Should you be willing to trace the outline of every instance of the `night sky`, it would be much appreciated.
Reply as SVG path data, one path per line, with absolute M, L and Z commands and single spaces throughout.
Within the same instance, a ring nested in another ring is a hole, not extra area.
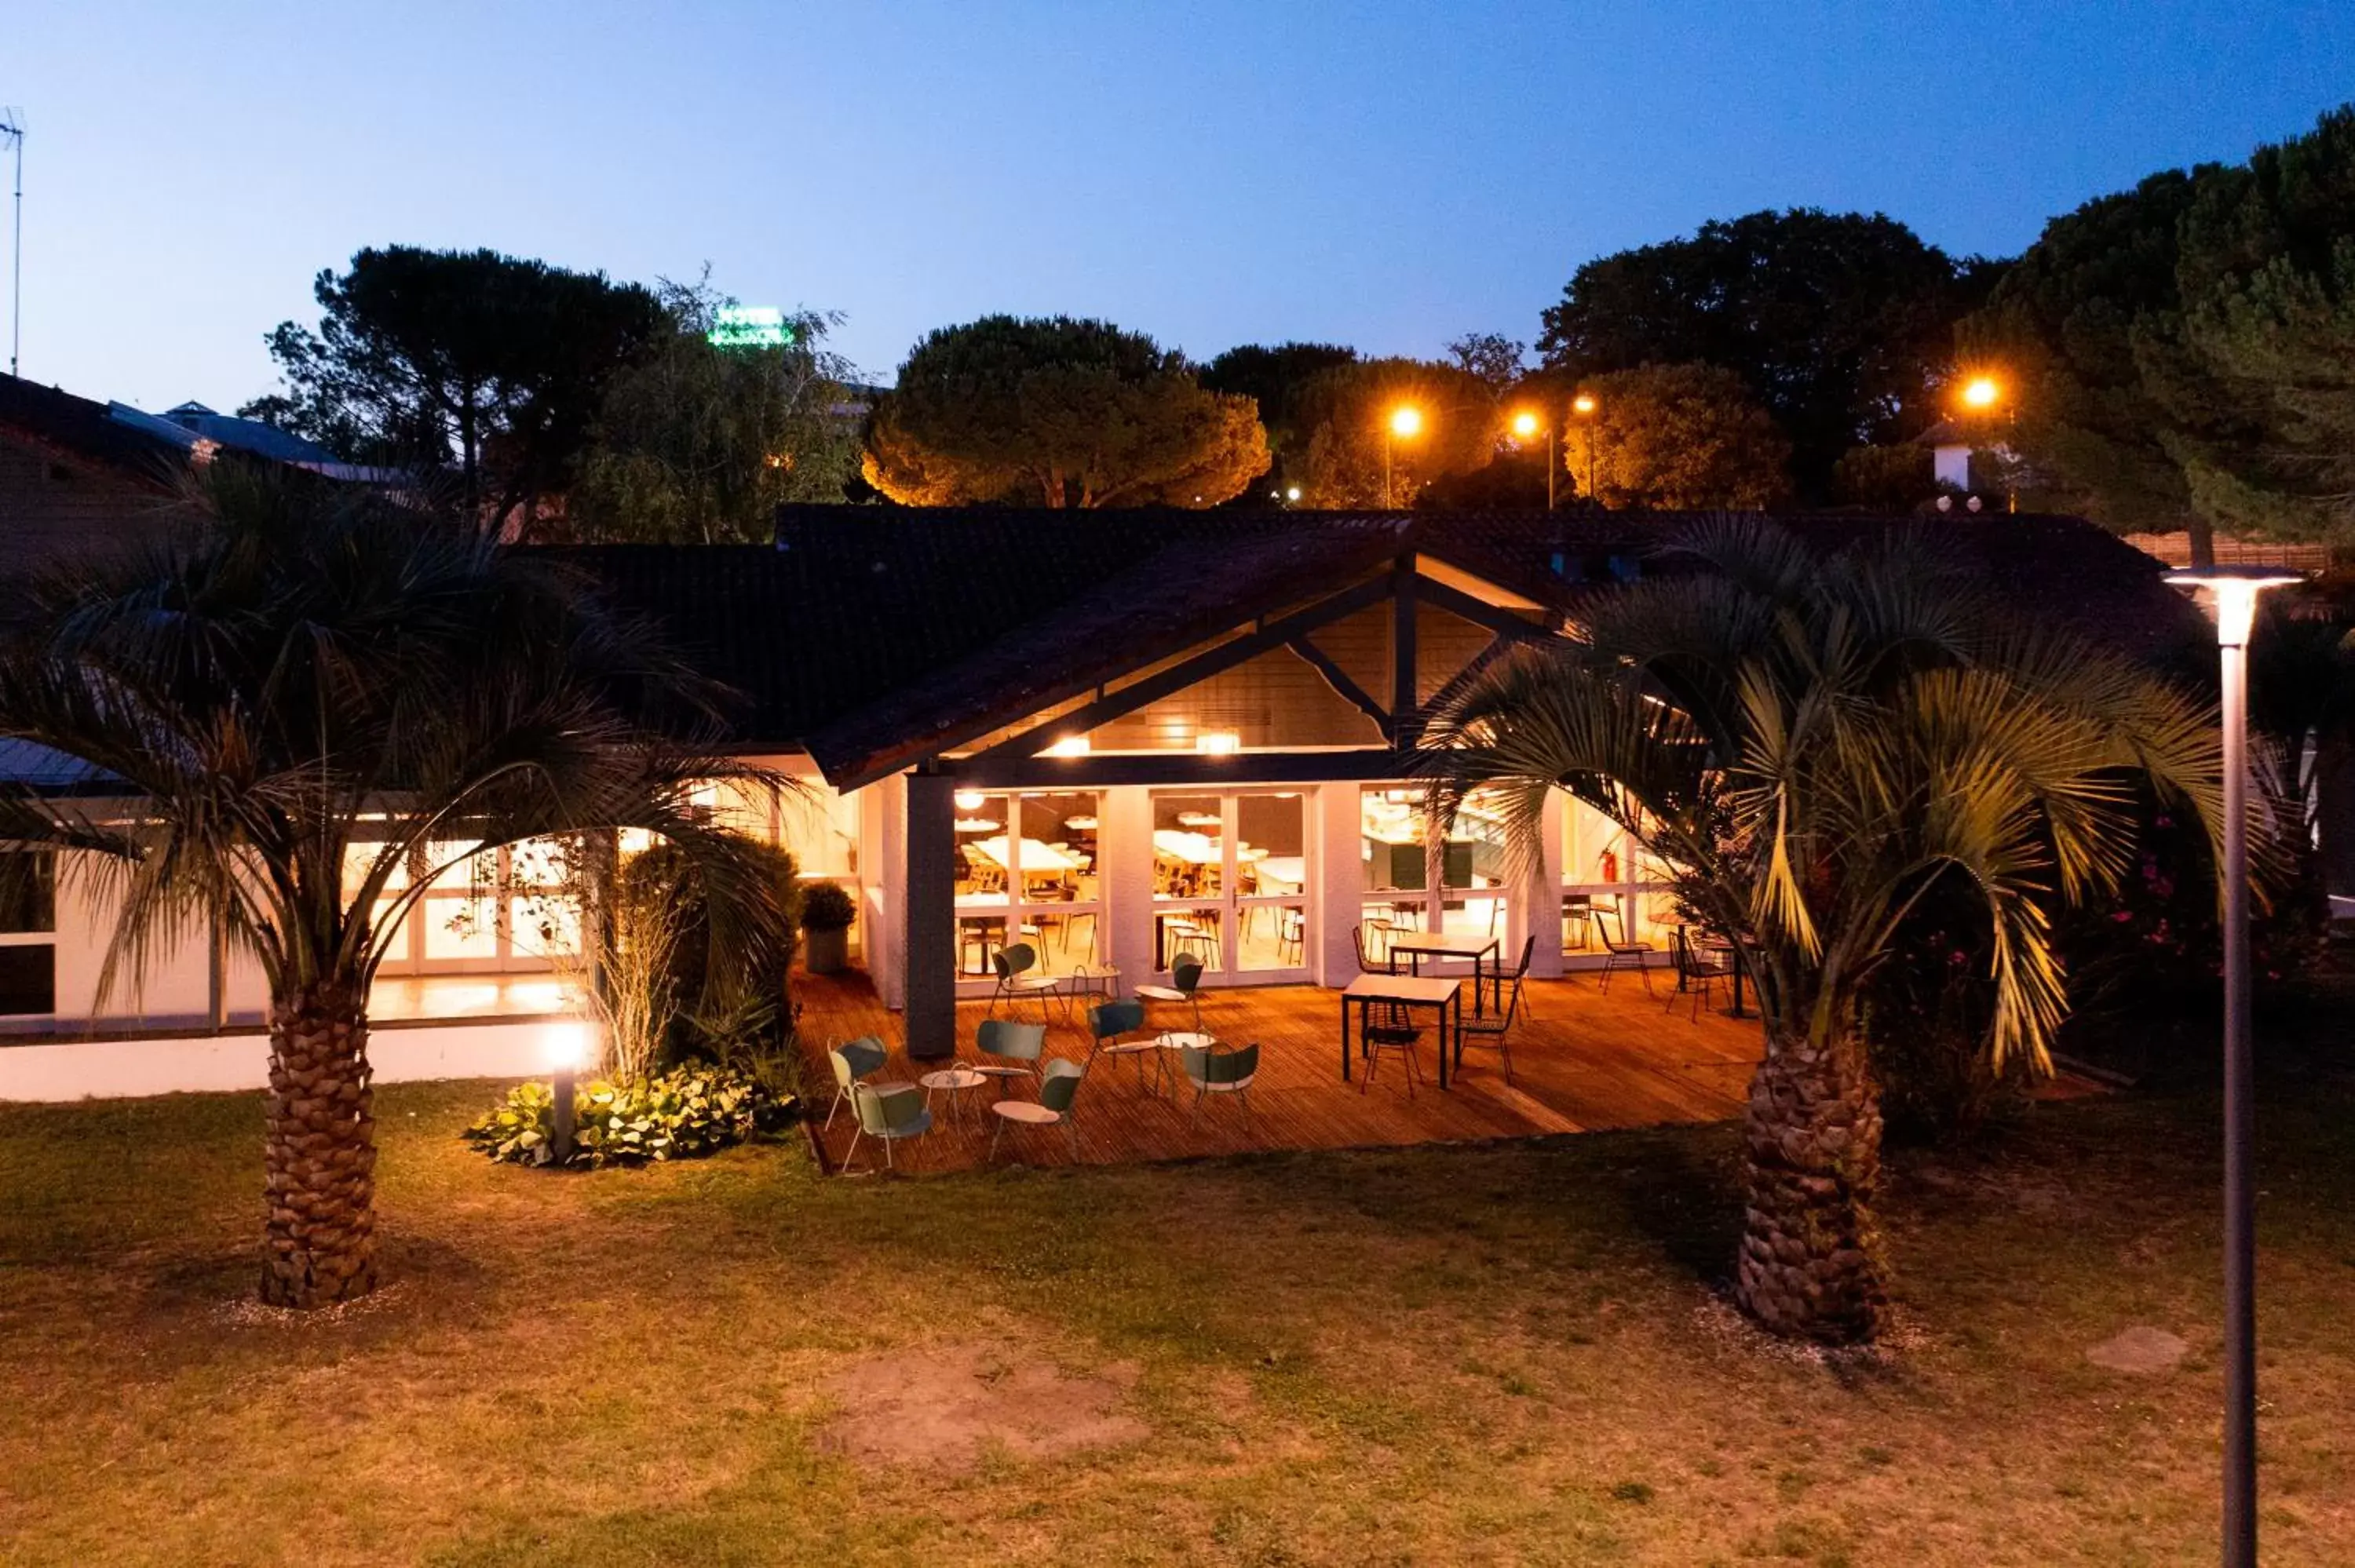
M 2242 156 L 2355 94 L 2355 4 L 1369 4 L 940 5 L 837 0 L 823 5 L 103 5 L 78 0 L 6 0 L 0 6 L 0 99 L 27 118 L 24 372 L 39 380 L 157 409 L 191 396 L 225 409 L 272 385 L 261 334 L 284 316 L 313 320 L 310 278 L 368 242 L 483 245 L 642 281 L 698 272 L 747 302 L 845 311 L 837 346 L 884 378 L 922 330 L 992 312 L 1099 313 L 1206 357 L 1234 343 L 1302 337 L 1427 355 L 1467 330 L 1524 338 L 1580 260 L 1767 205 L 1887 211 L 1955 252 L 2016 253 L 2051 216 L 2163 166 Z

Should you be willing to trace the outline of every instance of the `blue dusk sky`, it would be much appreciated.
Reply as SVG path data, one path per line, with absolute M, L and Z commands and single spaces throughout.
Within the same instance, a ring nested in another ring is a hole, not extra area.
M 1539 313 L 1583 260 L 1767 206 L 1885 211 L 1954 252 L 2017 253 L 2049 217 L 2165 166 L 2243 157 L 2355 94 L 2355 3 L 2083 4 L 1396 3 L 930 4 L 831 0 L 826 4 L 107 4 L 98 0 L 6 0 L 0 7 L 0 97 L 27 121 L 23 362 L 27 376 L 156 408 L 192 397 L 225 409 L 274 384 L 262 334 L 288 315 L 312 320 L 311 278 L 371 242 L 496 248 L 639 281 L 698 272 L 747 302 L 846 312 L 836 346 L 884 379 L 923 330 L 995 311 L 1100 314 L 1205 358 L 1235 343 L 1305 337 L 1424 355 L 1467 330 L 1535 338 Z

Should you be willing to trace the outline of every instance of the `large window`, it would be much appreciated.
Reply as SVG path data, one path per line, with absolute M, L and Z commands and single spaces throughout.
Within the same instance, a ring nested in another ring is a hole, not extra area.
M 1153 799 L 1155 969 L 1167 970 L 1185 953 L 1200 959 L 1207 972 L 1269 975 L 1305 969 L 1308 941 L 1305 803 L 1298 790 L 1156 794 Z
M 0 870 L 0 1015 L 24 1016 L 55 1012 L 55 856 L 51 852 L 30 850 L 1 851 L 10 863 Z
M 1111 961 L 1104 944 L 1096 858 L 1099 798 L 1093 791 L 1007 793 L 959 790 L 954 797 L 958 866 L 954 893 L 958 930 L 956 965 L 961 978 L 983 979 L 993 975 L 992 954 L 1017 942 L 1030 945 L 1045 972 L 1060 974 L 1101 968 Z
M 469 841 L 436 841 L 426 843 L 419 856 L 394 867 L 379 899 L 378 919 L 387 919 L 421 874 L 432 879 L 403 916 L 389 945 L 382 970 L 391 975 L 538 970 L 579 952 L 581 939 L 578 903 L 563 890 L 568 873 L 561 846 L 554 841 L 529 841 L 511 846 L 479 850 Z M 357 882 L 381 852 L 380 842 L 351 843 L 346 852 L 346 886 Z
M 1380 957 L 1386 932 L 1396 929 L 1437 929 L 1457 934 L 1505 938 L 1508 912 L 1506 887 L 1506 827 L 1501 814 L 1477 793 L 1465 802 L 1444 838 L 1433 834 L 1423 789 L 1409 786 L 1375 786 L 1361 792 L 1361 849 L 1365 868 L 1361 915 L 1372 956 Z
M 1605 941 L 1633 941 L 1667 952 L 1671 943 L 1676 907 L 1665 870 L 1615 822 L 1583 801 L 1565 796 L 1561 882 L 1562 952 L 1567 959 L 1601 955 Z

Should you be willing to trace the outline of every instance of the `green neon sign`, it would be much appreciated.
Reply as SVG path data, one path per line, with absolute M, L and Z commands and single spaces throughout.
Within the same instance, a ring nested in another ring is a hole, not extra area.
M 714 325 L 706 335 L 711 344 L 721 347 L 763 347 L 790 345 L 795 336 L 780 308 L 730 306 L 718 310 Z

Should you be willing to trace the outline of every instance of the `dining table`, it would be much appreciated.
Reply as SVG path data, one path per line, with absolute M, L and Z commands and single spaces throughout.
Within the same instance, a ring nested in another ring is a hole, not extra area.
M 1359 974 L 1341 992 L 1341 1076 L 1347 1082 L 1351 1076 L 1350 1009 L 1354 1003 L 1359 1011 L 1359 1035 L 1362 1041 L 1370 1007 L 1377 1003 L 1433 1008 L 1437 1015 L 1439 1052 L 1438 1086 L 1444 1091 L 1450 1086 L 1452 1033 L 1454 1065 L 1460 1067 L 1463 1046 L 1461 982 L 1453 979 L 1369 971 Z
M 1385 940 L 1389 964 L 1394 969 L 1401 953 L 1409 957 L 1412 973 L 1420 975 L 1420 962 L 1425 958 L 1469 959 L 1473 965 L 1473 986 L 1476 1017 L 1484 1015 L 1483 966 L 1485 961 L 1490 980 L 1501 994 L 1501 961 L 1499 942 L 1496 937 L 1478 933 L 1413 930 L 1393 930 Z

